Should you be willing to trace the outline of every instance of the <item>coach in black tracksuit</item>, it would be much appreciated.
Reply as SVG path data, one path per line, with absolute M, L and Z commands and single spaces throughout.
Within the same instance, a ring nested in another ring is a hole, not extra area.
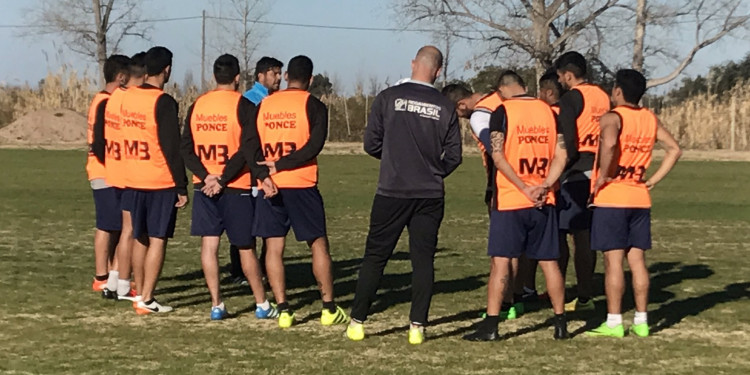
M 427 46 L 420 49 L 412 65 L 411 81 L 384 90 L 374 99 L 364 138 L 364 149 L 370 155 L 381 160 L 379 181 L 371 213 L 370 225 L 363 262 L 361 267 L 351 314 L 353 320 L 360 323 L 366 320 L 369 308 L 374 299 L 387 262 L 395 247 L 404 227 L 408 227 L 410 242 L 410 256 L 412 264 L 412 304 L 410 318 L 413 325 L 420 326 L 426 325 L 434 279 L 434 255 L 436 250 L 438 230 L 444 213 L 444 192 L 443 179 L 456 169 L 463 159 L 460 130 L 454 104 L 445 98 L 433 85 L 442 65 L 442 55 L 436 47 Z

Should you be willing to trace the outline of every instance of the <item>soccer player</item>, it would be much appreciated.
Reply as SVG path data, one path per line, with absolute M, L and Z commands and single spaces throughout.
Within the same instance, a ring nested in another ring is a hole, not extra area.
M 480 324 L 476 332 L 466 335 L 464 339 L 472 341 L 487 341 L 498 340 L 498 326 L 503 296 L 509 286 L 511 259 L 524 254 L 531 259 L 537 259 L 544 273 L 554 312 L 554 339 L 568 339 L 567 323 L 564 313 L 564 284 L 557 262 L 559 247 L 554 195 L 551 188 L 563 171 L 567 159 L 565 147 L 554 113 L 548 105 L 540 100 L 527 95 L 524 81 L 515 72 L 507 71 L 500 76 L 500 92 L 504 102 L 491 116 L 490 129 L 492 157 L 496 168 L 496 194 L 490 220 L 490 231 L 488 243 L 488 255 L 492 258 L 488 286 L 487 316 Z
M 251 234 L 254 218 L 255 200 L 250 189 L 257 172 L 251 173 L 243 155 L 239 151 L 242 131 L 249 132 L 249 148 L 260 149 L 256 125 L 257 107 L 237 91 L 240 78 L 240 68 L 238 58 L 227 54 L 219 57 L 214 64 L 214 76 L 217 83 L 216 89 L 200 96 L 188 110 L 182 135 L 182 154 L 188 169 L 193 173 L 194 193 L 191 234 L 202 238 L 201 255 L 202 266 L 212 302 L 210 320 L 221 320 L 228 315 L 220 294 L 218 252 L 221 234 L 226 231 L 229 242 L 239 250 L 243 270 L 255 297 L 257 318 L 278 318 L 278 313 L 265 297 L 258 261 L 255 252 L 255 238 Z M 224 181 L 223 194 L 206 194 L 201 190 L 220 178 Z M 252 163 L 253 171 L 260 167 Z
M 103 128 L 105 108 L 110 95 L 128 81 L 128 67 L 130 59 L 126 56 L 120 55 L 111 55 L 105 62 L 103 71 L 106 84 L 104 90 L 95 95 L 89 108 L 87 137 L 89 148 L 86 166 L 87 173 L 93 193 L 96 217 L 96 228 L 94 240 L 95 273 L 92 289 L 96 292 L 102 292 L 103 296 L 109 295 L 109 290 L 115 290 L 117 283 L 116 265 L 115 250 L 122 226 L 121 218 L 119 213 L 120 199 L 119 191 L 115 188 L 106 184 L 105 177 L 103 130 L 95 134 L 95 127 Z
M 515 300 L 523 302 L 532 302 L 537 301 L 540 297 L 536 289 L 536 276 L 538 264 L 536 260 L 529 259 L 524 256 L 519 258 L 519 268 L 517 280 L 520 285 L 515 286 Z M 558 80 L 557 73 L 553 70 L 547 72 L 540 78 L 538 86 L 538 98 L 547 103 L 557 115 L 559 113 L 559 107 L 558 102 L 562 92 L 562 88 Z
M 502 103 L 502 98 L 497 90 L 489 94 L 473 93 L 467 88 L 458 84 L 450 84 L 443 88 L 442 93 L 450 100 L 456 104 L 456 111 L 459 117 L 469 119 L 472 131 L 472 135 L 480 150 L 483 164 L 487 177 L 487 182 L 485 192 L 485 203 L 488 209 L 488 214 L 492 212 L 492 200 L 495 168 L 489 149 L 489 125 L 491 113 L 495 111 Z M 514 297 L 513 288 L 508 288 L 501 309 L 500 320 L 509 320 L 516 319 L 523 311 L 523 306 L 520 299 L 514 304 Z M 519 273 L 519 265 L 520 259 L 512 259 L 512 272 L 514 284 Z
M 257 199 L 253 232 L 265 241 L 267 249 L 266 266 L 268 279 L 276 301 L 279 312 L 278 324 L 282 329 L 293 326 L 295 316 L 286 298 L 285 273 L 283 261 L 285 238 L 290 228 L 294 228 L 296 240 L 307 242 L 312 254 L 312 268 L 320 290 L 323 303 L 321 322 L 324 326 L 346 323 L 349 319 L 344 310 L 335 304 L 332 265 L 326 229 L 324 203 L 317 187 L 318 177 L 317 157 L 323 148 L 327 134 L 327 107 L 307 91 L 312 82 L 313 64 L 307 56 L 296 56 L 290 60 L 285 76 L 288 88 L 277 92 L 264 99 L 258 108 L 257 127 L 263 152 L 254 152 L 246 135 L 243 140 L 242 150 L 248 163 L 256 161 L 262 166 L 257 177 L 263 180 L 269 172 L 273 183 L 278 189 L 278 194 L 274 195 L 264 186 Z
M 104 116 L 104 124 L 100 130 L 95 129 L 95 133 L 103 133 L 104 140 L 105 174 L 105 182 L 120 191 L 121 197 L 121 205 L 116 209 L 122 218 L 122 229 L 116 253 L 118 266 L 115 272 L 117 280 L 112 289 L 102 293 L 104 297 L 119 300 L 127 300 L 135 302 L 137 298 L 136 291 L 131 288 L 131 257 L 134 240 L 132 236 L 132 224 L 130 212 L 130 204 L 132 192 L 126 189 L 127 183 L 123 157 L 124 140 L 121 128 L 121 103 L 127 89 L 142 85 L 145 80 L 145 52 L 139 52 L 130 58 L 130 63 L 128 69 L 129 75 L 127 83 L 124 87 L 120 87 L 113 92 L 106 104 Z M 143 279 L 139 272 L 135 277 L 136 281 Z
M 605 288 L 607 300 L 607 320 L 599 327 L 586 333 L 592 336 L 623 337 L 625 333 L 622 321 L 621 304 L 625 286 L 623 259 L 627 259 L 631 272 L 635 303 L 635 316 L 630 330 L 637 336 L 644 337 L 649 335 L 647 312 L 649 276 L 645 261 L 645 251 L 651 248 L 650 213 L 651 200 L 649 191 L 669 173 L 681 155 L 681 151 L 675 139 L 652 112 L 638 105 L 646 89 L 646 78 L 636 70 L 626 69 L 617 72 L 611 98 L 616 107 L 601 118 L 601 136 L 598 157 L 599 163 L 594 186 L 591 243 L 592 248 L 603 252 L 605 268 Z M 656 141 L 667 151 L 659 167 L 651 177 L 646 180 L 646 172 L 651 162 L 653 147 Z
M 380 176 L 370 218 L 370 227 L 351 312 L 352 320 L 346 332 L 349 339 L 355 341 L 363 340 L 365 335 L 363 323 L 375 298 L 386 265 L 405 226 L 409 232 L 409 250 L 412 267 L 412 300 L 408 338 L 409 344 L 421 344 L 424 340 L 424 327 L 428 322 L 428 314 L 433 292 L 434 276 L 434 258 L 439 228 L 444 215 L 444 178 L 451 174 L 461 163 L 462 148 L 459 123 L 454 104 L 440 93 L 433 85 L 442 68 L 443 55 L 435 46 L 423 46 L 411 62 L 412 74 L 409 81 L 382 91 L 374 100 L 365 133 L 364 148 L 368 154 L 380 160 Z
M 591 213 L 587 206 L 590 194 L 590 180 L 599 138 L 599 118 L 610 109 L 609 96 L 597 86 L 586 82 L 587 63 L 584 57 L 577 52 L 566 52 L 556 61 L 555 66 L 559 81 L 563 87 L 569 91 L 562 95 L 559 102 L 560 108 L 559 121 L 565 140 L 570 160 L 560 182 L 559 201 L 557 205 L 559 214 L 562 271 L 565 276 L 570 252 L 566 236 L 571 233 L 575 247 L 574 260 L 577 282 L 577 297 L 566 305 L 566 311 L 589 311 L 594 309 L 593 297 L 593 277 L 596 255 L 590 248 L 590 239 Z
M 177 208 L 185 207 L 188 201 L 186 172 L 180 152 L 180 134 L 177 102 L 169 95 L 163 92 L 163 88 L 170 78 L 172 63 L 172 53 L 166 47 L 153 47 L 145 55 L 146 81 L 143 85 L 128 90 L 123 98 L 121 108 L 121 118 L 124 137 L 123 158 L 127 159 L 126 174 L 129 189 L 133 189 L 131 215 L 133 226 L 133 236 L 140 245 L 147 246 L 145 253 L 134 250 L 133 259 L 133 269 L 143 267 L 143 287 L 139 291 L 143 299 L 137 302 L 135 309 L 138 314 L 163 313 L 172 311 L 171 307 L 158 303 L 153 295 L 163 264 L 167 242 L 174 232 Z
M 284 67 L 282 62 L 272 57 L 264 56 L 256 63 L 255 74 L 256 81 L 253 87 L 242 95 L 257 107 L 263 99 L 272 93 L 279 90 L 281 79 L 281 69 Z M 243 268 L 240 261 L 240 253 L 238 248 L 233 243 L 230 247 L 230 274 L 232 278 L 232 282 L 243 285 L 248 283 L 246 276 L 243 272 Z M 264 243 L 261 250 L 260 265 L 262 274 L 265 275 L 265 260 L 266 248 Z M 254 192 L 252 193 L 257 194 L 253 186 Z

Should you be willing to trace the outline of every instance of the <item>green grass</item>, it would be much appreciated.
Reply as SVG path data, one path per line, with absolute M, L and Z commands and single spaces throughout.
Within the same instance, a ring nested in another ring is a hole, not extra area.
M 85 156 L 77 151 L 0 150 L 0 293 L 0 373 L 218 373 L 437 374 L 554 373 L 577 374 L 620 373 L 750 373 L 750 262 L 747 255 L 750 248 L 750 170 L 745 163 L 683 162 L 654 192 L 654 250 L 648 253 L 652 276 L 650 320 L 656 332 L 651 338 L 595 339 L 580 335 L 568 342 L 554 342 L 547 321 L 552 312 L 544 307 L 499 328 L 508 339 L 494 343 L 464 343 L 459 337 L 471 328 L 485 304 L 487 218 L 482 199 L 483 176 L 478 158 L 469 158 L 447 182 L 446 211 L 436 261 L 436 284 L 427 343 L 412 348 L 406 341 L 410 268 L 403 239 L 389 267 L 366 332 L 371 336 L 357 344 L 344 339 L 342 327 L 324 328 L 317 322 L 320 306 L 306 248 L 291 241 L 287 254 L 289 297 L 303 323 L 283 332 L 273 322 L 257 321 L 252 314 L 252 299 L 247 289 L 224 284 L 226 304 L 238 317 L 220 322 L 208 321 L 210 302 L 200 272 L 199 241 L 188 236 L 190 210 L 180 211 L 175 239 L 170 243 L 158 295 L 177 310 L 166 316 L 137 316 L 128 305 L 108 302 L 89 290 L 93 269 L 93 203 L 83 169 Z M 377 176 L 377 162 L 363 156 L 327 156 L 321 158 L 321 189 L 325 200 L 340 304 L 349 307 L 367 230 L 369 210 Z M 595 325 L 605 316 L 604 297 L 597 297 L 597 314 L 571 316 L 570 330 L 580 334 L 586 324 Z M 632 319 L 632 302 L 627 302 L 626 322 Z M 228 259 L 227 251 L 222 251 L 222 263 Z M 596 279 L 601 293 L 601 274 Z

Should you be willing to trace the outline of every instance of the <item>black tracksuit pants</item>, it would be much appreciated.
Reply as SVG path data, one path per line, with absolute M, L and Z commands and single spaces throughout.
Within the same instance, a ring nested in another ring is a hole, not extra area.
M 361 322 L 365 321 L 370 307 L 375 298 L 386 265 L 395 247 L 404 228 L 408 228 L 409 236 L 409 249 L 412 268 L 412 300 L 410 320 L 415 323 L 426 324 L 433 291 L 434 277 L 434 259 L 437 243 L 438 232 L 444 213 L 444 198 L 424 199 L 413 199 L 395 198 L 376 195 L 374 199 L 371 213 L 370 224 L 363 261 L 361 266 L 351 313 L 352 318 Z

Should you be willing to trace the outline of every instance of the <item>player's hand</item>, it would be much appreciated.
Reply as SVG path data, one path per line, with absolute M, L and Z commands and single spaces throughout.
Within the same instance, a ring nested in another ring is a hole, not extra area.
M 178 194 L 178 199 L 175 205 L 175 207 L 180 208 L 184 208 L 187 206 L 188 202 L 188 195 Z
M 209 183 L 206 183 L 204 187 L 200 190 L 209 197 L 213 197 L 221 192 L 222 188 L 221 184 L 216 180 Z
M 545 189 L 543 186 L 526 186 L 521 190 L 524 194 L 529 200 L 535 204 L 535 207 L 541 207 L 544 203 L 544 198 L 543 200 Z
M 275 166 L 275 162 L 273 161 L 262 161 L 257 163 L 257 164 L 263 166 L 267 166 L 269 169 L 269 173 L 272 175 L 277 173 L 277 170 Z
M 650 190 L 656 185 L 652 180 L 648 180 L 645 182 L 645 186 L 646 186 L 648 190 Z
M 278 194 L 278 188 L 270 177 L 266 177 L 262 182 L 262 187 L 264 194 L 264 198 L 267 199 L 271 198 Z

